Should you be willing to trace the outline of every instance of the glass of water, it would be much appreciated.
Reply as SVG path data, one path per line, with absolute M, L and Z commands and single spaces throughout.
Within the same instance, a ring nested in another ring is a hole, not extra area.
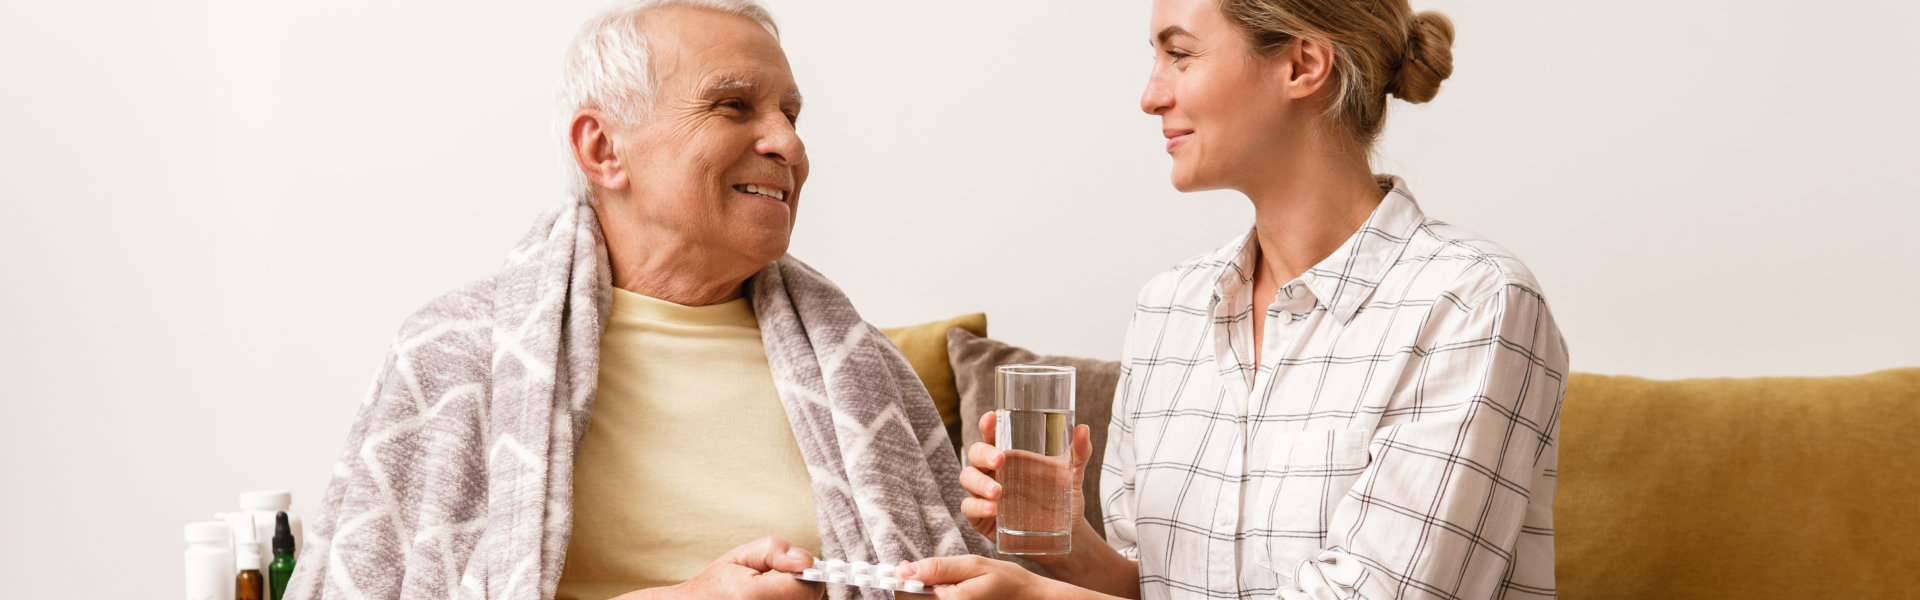
M 1001 553 L 1016 555 L 1049 555 L 1069 553 L 1071 547 L 1072 515 L 1071 433 L 1074 427 L 1075 368 L 1069 366 L 1016 364 L 997 366 L 995 374 L 996 408 L 996 445 L 1005 458 L 995 478 L 1002 488 L 997 514 L 996 542 Z

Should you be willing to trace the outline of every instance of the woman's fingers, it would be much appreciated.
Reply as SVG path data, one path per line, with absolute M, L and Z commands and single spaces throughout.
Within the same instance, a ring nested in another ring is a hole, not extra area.
M 984 472 L 989 472 L 999 469 L 1004 462 L 1003 453 L 989 443 L 974 443 L 967 448 L 967 461 L 969 465 Z
M 978 498 L 965 498 L 961 506 L 963 515 L 969 519 L 989 519 L 997 516 L 997 505 L 994 501 Z
M 1072 466 L 1077 469 L 1085 467 L 1090 460 L 1093 451 L 1090 439 L 1090 426 L 1082 424 L 1075 427 L 1072 445 Z
M 996 411 L 986 411 L 982 416 L 978 425 L 983 441 L 990 446 L 996 444 L 996 422 L 997 416 Z
M 1002 489 L 1001 485 L 993 479 L 976 468 L 970 466 L 962 469 L 960 476 L 960 482 L 963 488 L 968 491 L 971 496 L 988 500 L 997 500 L 1000 496 Z
M 978 556 L 968 555 L 962 556 L 928 558 L 903 566 L 898 573 L 901 578 L 921 581 L 929 586 L 959 583 L 968 579 L 984 575 L 990 571 L 991 560 Z

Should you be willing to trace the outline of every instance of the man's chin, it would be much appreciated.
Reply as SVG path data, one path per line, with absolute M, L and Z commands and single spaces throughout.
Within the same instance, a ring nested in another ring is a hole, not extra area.
M 785 255 L 790 245 L 791 237 L 789 233 L 783 233 L 758 236 L 744 242 L 741 248 L 743 254 L 747 256 L 757 264 L 762 264 L 774 261 Z

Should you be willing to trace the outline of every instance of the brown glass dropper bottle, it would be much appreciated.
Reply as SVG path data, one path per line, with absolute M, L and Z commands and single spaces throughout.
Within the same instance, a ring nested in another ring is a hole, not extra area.
M 257 543 L 247 543 L 240 548 L 238 561 L 239 572 L 236 578 L 235 600 L 266 600 L 266 581 L 261 572 L 261 560 Z

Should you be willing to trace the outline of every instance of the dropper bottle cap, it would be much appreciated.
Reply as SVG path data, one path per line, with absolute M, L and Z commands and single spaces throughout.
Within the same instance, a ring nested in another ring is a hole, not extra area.
M 272 540 L 272 550 L 275 555 L 286 554 L 291 555 L 294 551 L 294 541 L 286 512 L 277 512 L 275 519 L 275 530 Z
M 262 560 L 259 554 L 257 545 L 249 545 L 240 547 L 237 556 L 237 567 L 241 570 L 262 570 Z

